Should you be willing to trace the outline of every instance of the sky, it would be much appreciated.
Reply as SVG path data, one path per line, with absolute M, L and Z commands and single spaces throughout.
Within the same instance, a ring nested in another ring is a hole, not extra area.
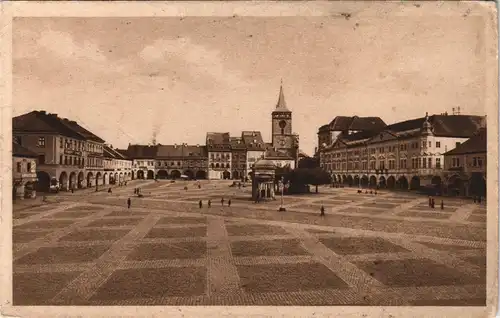
M 452 112 L 452 107 L 460 107 L 462 114 L 485 114 L 485 69 L 484 20 L 478 17 L 464 17 L 459 14 L 442 19 L 430 19 L 424 15 L 374 16 L 370 18 L 296 17 L 174 17 L 148 18 L 15 18 L 13 26 L 13 116 L 36 110 L 45 110 L 77 121 L 115 147 L 123 148 L 130 144 L 150 144 L 155 131 L 157 142 L 164 144 L 204 144 L 206 132 L 229 132 L 233 136 L 239 136 L 242 130 L 260 130 L 266 142 L 271 140 L 271 114 L 277 102 L 281 79 L 288 107 L 293 113 L 293 132 L 300 134 L 300 149 L 311 155 L 317 143 L 317 129 L 337 116 L 379 116 L 388 124 L 429 114 Z

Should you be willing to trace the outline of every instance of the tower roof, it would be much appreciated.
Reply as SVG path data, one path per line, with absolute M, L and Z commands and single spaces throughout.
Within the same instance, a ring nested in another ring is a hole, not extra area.
M 276 106 L 275 112 L 289 112 L 291 111 L 287 108 L 285 99 L 284 94 L 283 85 L 283 81 L 281 81 L 279 96 Z

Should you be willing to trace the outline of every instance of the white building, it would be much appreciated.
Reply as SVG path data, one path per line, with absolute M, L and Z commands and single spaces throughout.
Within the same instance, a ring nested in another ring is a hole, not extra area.
M 449 151 L 475 134 L 485 124 L 482 116 L 452 115 L 443 114 L 420 118 L 392 124 L 377 132 L 367 131 L 338 136 L 337 140 L 331 145 L 321 150 L 320 159 L 320 166 L 331 174 L 335 182 L 364 186 L 376 186 L 394 188 L 418 189 L 422 185 L 427 185 L 431 184 L 440 185 L 448 180 L 443 180 L 444 153 Z

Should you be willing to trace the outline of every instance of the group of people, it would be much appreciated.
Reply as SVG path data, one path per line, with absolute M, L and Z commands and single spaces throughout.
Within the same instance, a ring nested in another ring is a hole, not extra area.
M 201 200 L 200 199 L 198 204 L 200 209 L 203 207 L 203 201 Z M 207 206 L 210 208 L 212 204 L 211 200 L 209 199 L 207 202 Z M 224 202 L 225 202 L 224 198 L 221 198 L 221 206 L 224 206 Z M 231 199 L 229 199 L 227 203 L 228 207 L 232 206 L 231 205 Z
M 482 201 L 482 197 L 480 196 L 475 196 L 473 197 L 474 203 L 479 203 L 479 205 Z
M 368 193 L 368 190 L 365 190 L 365 194 L 373 194 L 377 195 L 377 190 L 370 190 Z M 364 193 L 363 192 L 362 189 L 358 189 L 357 193 L 360 194 Z
M 429 207 L 430 207 L 434 209 L 435 207 L 435 199 L 433 197 L 429 197 Z M 442 199 L 441 202 L 440 207 L 442 211 L 444 208 L 444 202 Z

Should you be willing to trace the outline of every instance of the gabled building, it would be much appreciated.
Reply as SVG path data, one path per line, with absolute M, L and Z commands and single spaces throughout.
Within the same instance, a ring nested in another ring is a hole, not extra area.
M 359 132 L 375 131 L 379 131 L 385 127 L 386 125 L 383 120 L 379 117 L 338 116 L 337 116 L 328 124 L 321 126 L 318 130 L 318 145 L 317 149 L 320 150 L 333 144 L 340 135 L 344 136 Z
M 247 172 L 247 157 L 248 149 L 245 143 L 243 138 L 244 132 L 243 132 L 241 137 L 230 137 L 232 156 L 231 154 L 232 160 L 232 179 L 239 180 L 243 178 L 247 175 L 246 170 Z
M 444 154 L 444 177 L 448 180 L 449 192 L 467 196 L 477 196 L 486 197 L 487 154 L 487 132 L 486 128 L 482 128 L 473 136 L 460 145 Z
M 36 167 L 38 154 L 12 141 L 12 168 L 13 190 L 13 199 L 36 198 L 36 191 L 35 187 L 37 180 Z
M 38 181 L 37 186 L 39 191 L 48 191 L 52 182 L 56 182 L 61 190 L 65 190 L 92 187 L 98 182 L 102 184 L 103 158 L 103 152 L 104 140 L 84 128 L 76 122 L 65 118 L 61 118 L 56 114 L 51 114 L 44 111 L 33 111 L 13 118 L 13 137 L 15 142 L 37 154 L 38 163 L 37 172 Z
M 231 145 L 230 134 L 226 132 L 209 132 L 206 136 L 206 144 L 208 156 L 208 179 L 231 179 L 231 172 L 232 152 Z
M 241 137 L 245 145 L 247 150 L 244 175 L 245 177 L 249 177 L 252 170 L 252 166 L 256 163 L 255 162 L 263 157 L 267 147 L 266 143 L 263 140 L 262 135 L 260 131 L 243 131 Z
M 483 125 L 483 117 L 467 115 L 449 115 L 443 114 L 424 117 L 397 123 L 387 126 L 377 131 L 363 131 L 350 134 L 340 134 L 333 144 L 321 150 L 320 159 L 320 166 L 332 174 L 333 179 L 337 182 L 353 185 L 386 187 L 390 188 L 417 189 L 424 185 L 434 184 L 439 187 L 447 181 L 443 172 L 444 153 L 453 149 L 475 134 Z

